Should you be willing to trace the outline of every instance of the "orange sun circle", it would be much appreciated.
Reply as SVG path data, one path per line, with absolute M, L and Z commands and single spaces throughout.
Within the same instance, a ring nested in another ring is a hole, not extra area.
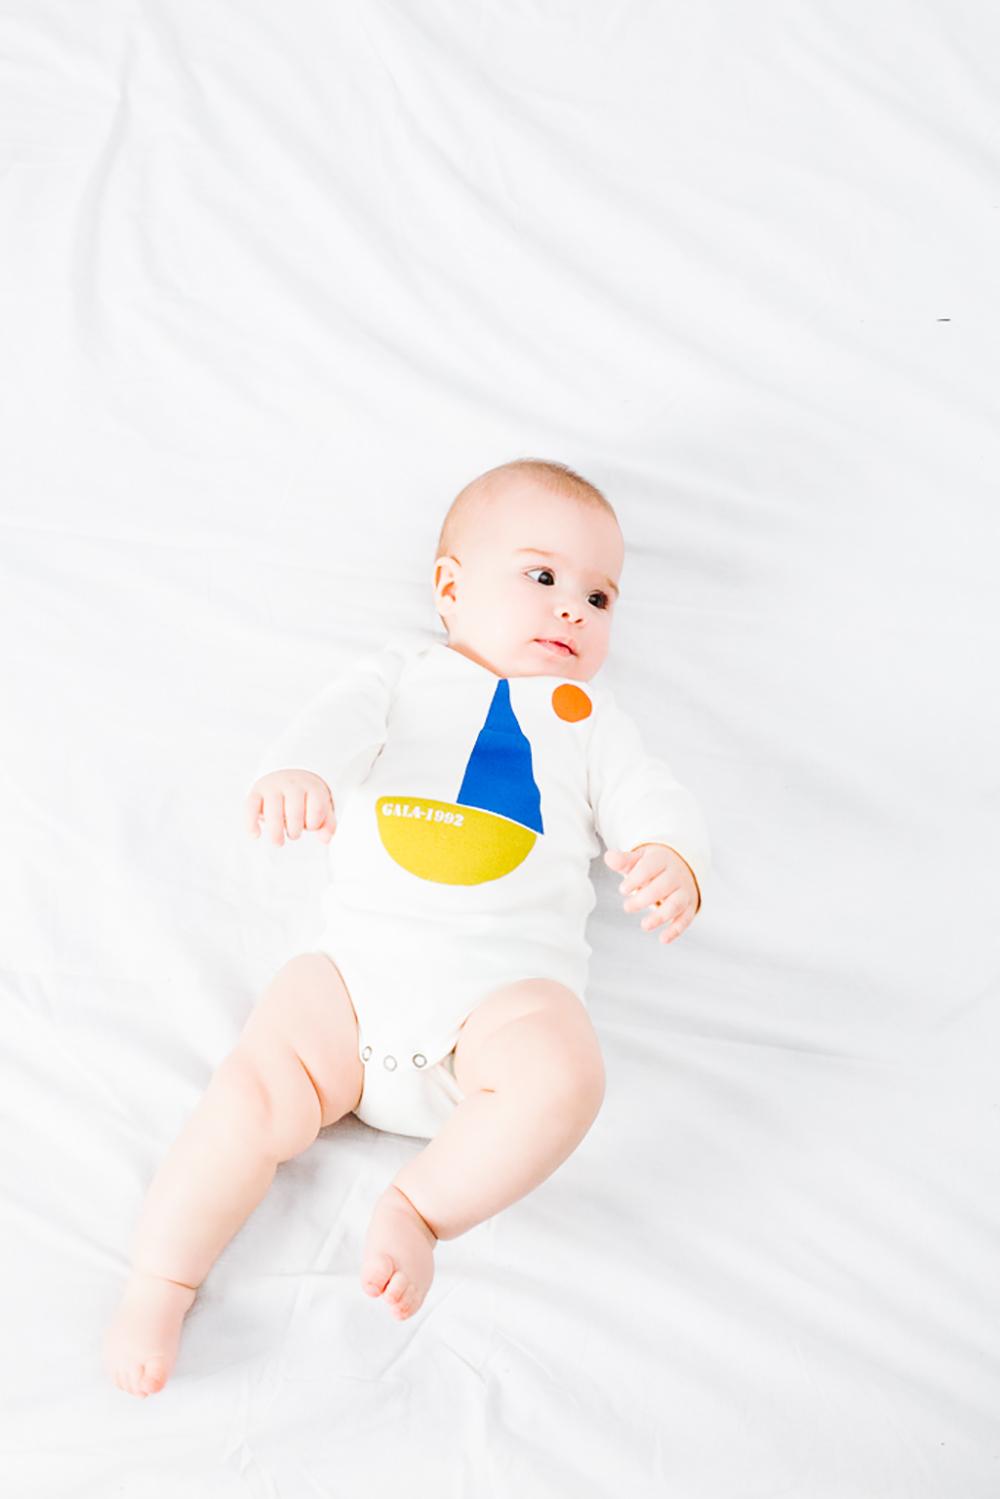
M 586 718 L 592 713 L 592 704 L 588 695 L 578 686 L 564 683 L 557 687 L 552 693 L 552 706 L 557 716 L 567 722 L 576 722 Z

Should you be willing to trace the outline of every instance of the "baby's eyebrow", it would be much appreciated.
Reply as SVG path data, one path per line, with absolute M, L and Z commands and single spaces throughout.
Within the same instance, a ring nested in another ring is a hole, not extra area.
M 560 562 L 566 559 L 560 555 L 550 550 L 532 547 L 516 548 L 515 555 L 530 553 L 530 554 L 542 557 L 550 557 Z M 613 592 L 616 598 L 621 594 L 617 585 L 606 576 L 600 580 Z

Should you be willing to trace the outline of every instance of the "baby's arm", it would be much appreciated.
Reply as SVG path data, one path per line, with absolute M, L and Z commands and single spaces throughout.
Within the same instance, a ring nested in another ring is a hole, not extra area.
M 329 841 L 335 822 L 334 810 L 352 786 L 363 781 L 386 741 L 390 705 L 405 657 L 391 646 L 366 654 L 321 689 L 268 746 L 258 762 L 246 805 L 253 821 L 267 813 L 268 798 L 284 797 L 287 818 L 290 798 L 295 808 L 288 830 L 293 837 L 304 827 L 320 829 L 323 841 Z
M 662 845 L 689 869 L 697 900 L 694 910 L 700 910 L 704 880 L 712 861 L 707 828 L 693 794 L 679 783 L 664 760 L 647 753 L 635 721 L 617 705 L 610 691 L 605 690 L 590 738 L 588 756 L 589 798 L 597 830 L 609 850 L 622 856 L 612 865 L 625 874 L 633 868 L 643 847 Z

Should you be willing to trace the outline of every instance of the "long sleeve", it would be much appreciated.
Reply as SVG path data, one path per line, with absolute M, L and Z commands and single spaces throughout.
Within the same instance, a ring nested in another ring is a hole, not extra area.
M 320 776 L 328 785 L 336 808 L 352 787 L 361 784 L 386 741 L 389 710 L 406 653 L 398 648 L 391 645 L 366 654 L 337 676 L 303 706 L 277 738 L 267 746 L 254 771 L 255 779 L 277 769 L 303 769 Z
M 692 793 L 678 782 L 664 760 L 648 754 L 635 721 L 617 705 L 608 691 L 596 717 L 588 752 L 589 799 L 598 832 L 608 848 L 630 850 L 644 843 L 662 843 L 674 849 L 692 869 L 698 888 L 700 909 L 704 881 L 712 861 L 707 827 Z

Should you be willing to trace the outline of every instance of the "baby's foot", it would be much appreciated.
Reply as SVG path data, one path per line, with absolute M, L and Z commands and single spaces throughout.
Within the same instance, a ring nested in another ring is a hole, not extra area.
M 162 1389 L 168 1380 L 176 1359 L 183 1319 L 196 1297 L 195 1288 L 137 1271 L 130 1276 L 117 1312 L 106 1333 L 104 1347 L 105 1367 L 121 1390 L 143 1398 Z
M 434 1271 L 433 1251 L 437 1238 L 406 1196 L 395 1186 L 390 1185 L 376 1204 L 366 1237 L 361 1276 L 362 1288 L 371 1297 L 383 1295 L 392 1315 L 402 1322 L 420 1308 L 432 1282 Z

